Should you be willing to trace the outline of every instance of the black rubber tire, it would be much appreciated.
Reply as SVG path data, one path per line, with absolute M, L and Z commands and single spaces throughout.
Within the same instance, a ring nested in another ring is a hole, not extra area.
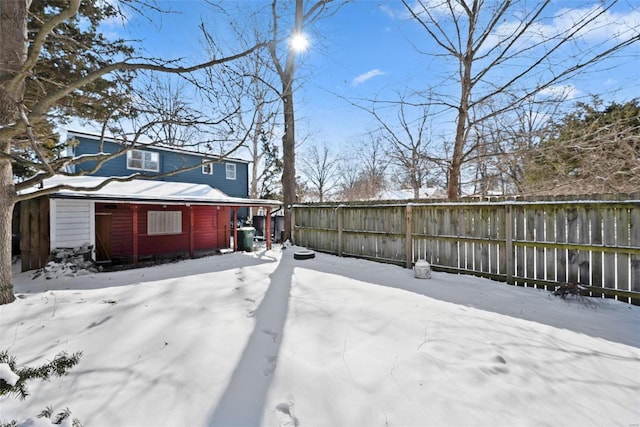
M 315 252 L 311 250 L 301 250 L 294 252 L 294 259 L 299 260 L 303 260 L 315 258 Z

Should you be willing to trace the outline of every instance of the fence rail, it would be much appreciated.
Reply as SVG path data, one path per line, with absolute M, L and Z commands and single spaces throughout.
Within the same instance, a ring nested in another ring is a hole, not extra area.
M 477 275 L 517 285 L 554 288 L 560 283 L 575 283 L 588 287 L 593 294 L 609 296 L 640 305 L 640 193 L 615 197 L 610 196 L 585 200 L 525 199 L 468 200 L 454 203 L 443 202 L 316 204 L 294 205 L 293 210 L 293 239 L 296 244 L 342 256 L 350 256 L 397 264 L 411 268 L 417 259 L 427 259 L 436 270 Z

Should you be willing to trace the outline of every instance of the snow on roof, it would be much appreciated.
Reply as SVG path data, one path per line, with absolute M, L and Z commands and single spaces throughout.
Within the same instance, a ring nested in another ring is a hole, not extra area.
M 397 189 L 395 190 L 385 190 L 381 191 L 379 195 L 374 199 L 381 200 L 399 200 L 414 199 L 414 193 L 412 189 Z M 419 198 L 441 198 L 446 197 L 446 193 L 443 189 L 435 187 L 427 187 L 425 188 L 421 188 L 419 192 Z
M 183 203 L 229 205 L 262 206 L 280 206 L 282 202 L 274 200 L 252 199 L 229 196 L 223 192 L 208 185 L 180 182 L 135 179 L 127 181 L 115 181 L 111 182 L 99 190 L 91 190 L 102 183 L 108 177 L 82 176 L 54 176 L 43 181 L 43 188 L 50 188 L 60 185 L 66 185 L 75 186 L 74 190 L 66 189 L 58 190 L 51 194 L 53 198 L 83 198 L 100 200 L 123 201 L 132 201 L 152 203 Z M 37 191 L 36 187 L 32 191 Z

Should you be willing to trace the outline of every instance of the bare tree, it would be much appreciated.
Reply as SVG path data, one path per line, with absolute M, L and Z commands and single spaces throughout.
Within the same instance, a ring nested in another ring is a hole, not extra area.
M 283 37 L 281 25 L 284 16 L 279 9 L 279 0 L 273 0 L 272 7 L 272 41 L 269 46 L 272 62 L 280 80 L 281 88 L 279 92 L 282 101 L 284 130 L 282 139 L 283 145 L 283 170 L 282 179 L 283 201 L 285 206 L 284 225 L 284 239 L 291 239 L 291 213 L 290 206 L 296 202 L 296 179 L 295 158 L 296 138 L 295 134 L 294 84 L 296 65 L 295 59 L 296 53 L 295 45 L 290 42 L 304 36 L 303 30 L 310 26 L 322 16 L 328 14 L 328 5 L 333 0 L 315 0 L 309 3 L 302 0 L 296 0 L 291 27 L 284 30 L 289 32 Z
M 27 33 L 29 7 L 36 4 L 26 0 L 0 2 L 0 304 L 9 303 L 15 299 L 11 282 L 11 223 L 14 206 L 18 201 L 39 196 L 65 188 L 70 189 L 74 187 L 65 185 L 25 194 L 20 191 L 36 186 L 44 179 L 62 172 L 64 167 L 86 161 L 96 161 L 98 167 L 111 158 L 124 153 L 106 154 L 100 153 L 82 158 L 52 157 L 47 154 L 35 130 L 49 119 L 63 105 L 73 105 L 73 100 L 81 91 L 106 76 L 112 76 L 120 71 L 135 73 L 142 70 L 179 75 L 192 73 L 202 69 L 229 62 L 263 48 L 266 44 L 258 44 L 236 54 L 215 57 L 205 62 L 189 66 L 180 66 L 176 61 L 157 59 L 144 60 L 133 56 L 133 51 L 122 51 L 120 57 L 102 58 L 94 63 L 94 67 L 69 80 L 68 73 L 62 74 L 65 80 L 54 82 L 47 81 L 47 90 L 29 92 L 29 98 L 25 98 L 26 80 L 38 75 L 39 67 L 45 59 L 43 54 L 48 38 L 72 44 L 74 48 L 90 48 L 86 46 L 77 46 L 72 38 L 54 32 L 76 17 L 81 6 L 80 0 L 73 0 L 57 9 L 48 9 L 37 30 Z M 24 163 L 33 173 L 17 184 L 13 180 L 13 164 Z M 148 123 L 135 134 L 127 143 L 125 151 L 134 148 L 141 134 L 160 123 Z M 127 180 L 139 177 L 132 175 L 125 178 L 115 177 L 106 180 L 99 186 L 91 189 L 96 190 L 114 180 Z M 22 153 L 13 151 L 14 144 L 21 144 L 30 148 Z M 118 100 L 117 95 L 106 99 Z
M 497 98 L 491 103 L 481 107 L 484 111 L 479 114 L 488 116 L 488 120 L 478 122 L 474 131 L 477 149 L 469 159 L 470 167 L 475 170 L 475 179 L 472 183 L 476 194 L 487 195 L 491 190 L 503 194 L 523 194 L 527 192 L 524 174 L 524 166 L 532 151 L 539 146 L 549 121 L 558 114 L 569 96 L 570 88 L 548 94 L 542 93 L 524 100 L 507 113 L 491 115 L 491 111 L 501 107 L 493 106 L 494 102 L 501 103 Z M 505 103 L 513 103 L 510 99 Z M 509 92 L 503 95 L 509 97 Z
M 365 200 L 379 197 L 380 193 L 387 187 L 387 179 L 386 175 L 389 167 L 389 163 L 388 158 L 385 153 L 386 149 L 383 140 L 375 133 L 369 133 L 363 140 L 355 144 L 349 153 L 341 159 L 339 166 L 340 184 L 340 198 L 344 200 Z
M 145 84 L 143 89 L 146 96 L 140 98 L 139 108 L 143 114 L 162 116 L 167 119 L 146 133 L 152 140 L 182 147 L 192 144 L 197 133 L 197 127 L 206 121 L 201 112 L 192 107 L 186 99 L 187 81 L 174 79 L 169 76 L 151 74 Z
M 616 0 L 595 1 L 592 6 L 567 12 L 564 21 L 571 24 L 564 26 L 552 24 L 551 1 L 530 2 L 507 0 L 492 1 L 476 0 L 417 0 L 413 2 L 402 0 L 405 7 L 435 45 L 438 51 L 432 54 L 453 60 L 455 71 L 448 78 L 457 83 L 457 94 L 441 93 L 441 104 L 452 110 L 456 118 L 454 141 L 448 167 L 448 197 L 453 200 L 459 197 L 461 189 L 461 174 L 463 166 L 472 156 L 477 142 L 472 133 L 477 124 L 494 115 L 508 111 L 523 100 L 579 74 L 604 61 L 623 49 L 640 40 L 640 35 L 636 28 L 626 28 L 615 34 L 607 41 L 595 46 L 582 44 L 582 37 L 591 31 L 601 29 L 607 15 L 616 4 Z M 473 109 L 506 92 L 514 94 L 512 101 L 485 115 L 472 116 Z
M 319 202 L 323 202 L 330 193 L 337 187 L 338 167 L 338 159 L 332 156 L 328 147 L 325 144 L 320 147 L 316 145 L 311 146 L 304 154 L 301 161 L 301 173 L 317 196 Z
M 407 184 L 413 190 L 414 198 L 419 198 L 420 189 L 434 181 L 439 173 L 438 163 L 443 161 L 436 154 L 431 143 L 431 118 L 428 104 L 411 103 L 406 95 L 398 93 L 398 100 L 393 102 L 385 102 L 381 103 L 374 100 L 370 108 L 359 107 L 372 115 L 379 126 L 377 132 L 386 143 L 386 152 L 390 162 L 399 173 L 400 177 L 399 181 Z
M 245 57 L 221 67 L 216 67 L 205 70 L 205 88 L 213 87 L 217 88 L 207 98 L 207 103 L 219 105 L 218 109 L 234 112 L 227 124 L 214 139 L 214 143 L 220 152 L 227 153 L 235 147 L 240 147 L 248 153 L 251 160 L 251 170 L 249 186 L 249 193 L 252 198 L 257 198 L 262 194 L 262 190 L 272 185 L 264 180 L 270 180 L 273 170 L 263 169 L 266 164 L 279 170 L 279 160 L 266 158 L 278 152 L 274 142 L 279 127 L 278 114 L 281 105 L 275 80 L 277 76 L 269 66 L 271 61 L 269 51 L 254 51 Z M 258 43 L 260 30 L 259 25 L 250 17 L 248 21 L 249 29 L 234 27 L 236 39 L 244 46 L 251 44 L 246 40 L 249 34 L 254 38 L 253 43 Z M 217 44 L 202 23 L 203 30 L 206 35 L 206 40 L 212 53 L 216 54 Z M 243 9 L 243 15 L 248 12 Z

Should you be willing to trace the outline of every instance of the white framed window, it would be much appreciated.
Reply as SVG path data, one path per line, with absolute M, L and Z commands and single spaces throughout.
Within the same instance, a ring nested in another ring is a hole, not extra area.
M 161 235 L 182 234 L 182 211 L 148 211 L 147 216 L 147 235 Z
M 127 169 L 150 171 L 159 172 L 159 154 L 155 152 L 150 151 L 138 150 L 132 150 L 127 152 Z
M 227 180 L 236 180 L 236 164 L 230 163 L 225 163 L 225 167 L 226 177 Z
M 203 164 L 202 167 L 202 174 L 208 175 L 212 175 L 213 173 L 213 164 L 211 163 L 207 163 L 209 164 Z

